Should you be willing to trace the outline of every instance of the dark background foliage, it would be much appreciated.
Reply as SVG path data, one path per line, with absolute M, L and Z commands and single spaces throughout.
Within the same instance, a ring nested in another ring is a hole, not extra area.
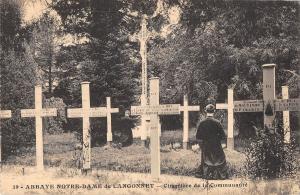
M 81 81 L 90 81 L 91 107 L 105 106 L 107 96 L 112 97 L 112 107 L 120 107 L 120 114 L 114 114 L 112 123 L 114 132 L 120 118 L 131 105 L 138 104 L 141 91 L 140 75 L 141 71 L 141 59 L 139 53 L 139 42 L 131 41 L 130 36 L 138 31 L 143 13 L 148 16 L 148 30 L 159 32 L 169 22 L 167 11 L 155 15 L 157 1 L 105 0 L 53 0 L 41 16 L 30 23 L 22 23 L 23 0 L 1 0 L 0 5 L 0 33 L 1 109 L 13 109 L 13 118 L 1 120 L 1 129 L 5 154 L 9 154 L 19 147 L 34 143 L 34 119 L 20 119 L 20 108 L 33 108 L 34 85 L 39 82 L 43 82 L 44 98 L 61 98 L 67 107 L 81 107 Z M 171 31 L 167 36 L 155 36 L 148 41 L 148 52 L 149 76 L 160 76 L 160 103 L 182 103 L 183 95 L 188 94 L 190 104 L 200 104 L 202 113 L 205 105 L 209 102 L 225 102 L 227 95 L 227 88 L 234 88 L 234 99 L 262 99 L 262 63 L 276 63 L 276 97 L 281 98 L 281 85 L 288 85 L 291 99 L 298 97 L 299 91 L 299 3 L 282 1 L 267 2 L 192 0 L 181 1 L 169 0 L 164 2 L 163 7 L 166 11 L 176 5 L 181 11 L 181 19 L 177 25 L 170 25 Z M 242 139 L 254 136 L 253 123 L 258 127 L 262 125 L 262 114 L 235 114 L 235 130 Z M 105 142 L 106 120 L 96 119 L 91 122 L 93 137 L 97 145 Z M 164 130 L 181 128 L 182 117 L 162 117 L 162 126 Z M 76 131 L 80 134 L 82 125 L 80 119 L 67 119 L 63 127 L 63 131 Z M 291 123 L 292 133 L 299 129 L 299 113 L 291 113 Z M 195 126 L 202 116 L 195 112 L 191 116 L 191 126 Z M 54 38 L 71 36 L 72 42 L 68 44 L 59 42 Z M 226 112 L 220 110 L 217 115 L 226 125 Z M 57 13 L 58 18 L 50 14 L 54 11 Z M 278 113 L 278 121 L 282 114 Z

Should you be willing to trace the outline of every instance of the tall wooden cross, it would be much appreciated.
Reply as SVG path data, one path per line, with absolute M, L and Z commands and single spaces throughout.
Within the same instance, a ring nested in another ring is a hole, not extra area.
M 226 109 L 227 111 L 227 148 L 232 149 L 234 149 L 234 132 L 233 130 L 234 122 L 233 107 L 234 109 L 233 103 L 234 105 L 233 98 L 233 89 L 228 89 L 228 93 L 227 104 L 216 104 L 216 109 Z
M 106 97 L 106 103 L 107 105 L 105 111 L 104 109 L 104 113 L 105 113 L 107 114 L 102 117 L 107 117 L 107 142 L 110 146 L 112 142 L 112 131 L 111 114 L 113 113 L 117 113 L 119 112 L 119 108 L 111 108 L 111 99 L 110 97 Z
M 186 95 L 184 95 L 184 101 L 183 106 L 180 106 L 180 111 L 183 112 L 183 148 L 186 149 L 187 149 L 189 140 L 189 112 L 192 111 L 198 111 L 200 110 L 200 106 L 189 106 L 188 103 L 188 96 Z
M 0 119 L 11 118 L 11 110 L 0 110 Z M 2 162 L 2 130 L 0 133 L 0 165 Z M 1 124 L 0 127 L 1 129 Z
M 57 116 L 57 109 L 55 108 L 42 108 L 42 87 L 41 85 L 37 85 L 36 87 L 35 85 L 35 109 L 22 109 L 21 112 L 21 117 L 35 117 L 36 140 L 36 165 L 38 170 L 44 170 L 44 166 L 43 147 L 43 128 L 42 117 L 46 117 Z
M 159 115 L 176 115 L 180 114 L 180 104 L 165 104 L 163 105 L 159 104 L 159 78 L 155 77 L 151 79 L 150 80 L 150 105 L 143 106 L 131 106 L 131 115 L 143 115 L 150 116 L 150 137 L 151 159 L 151 175 L 153 179 L 158 179 L 160 175 L 160 154 L 159 119 Z
M 227 147 L 230 149 L 234 149 L 233 134 L 233 127 L 234 121 L 233 112 L 264 112 L 264 126 L 270 129 L 274 129 L 275 123 L 274 125 L 275 113 L 277 111 L 300 111 L 300 99 L 276 99 L 275 94 L 275 64 L 266 64 L 262 66 L 263 68 L 263 100 L 251 100 L 233 101 L 233 90 L 231 89 L 228 90 L 228 104 L 217 104 L 216 107 L 218 109 L 228 109 L 228 132 Z
M 69 109 L 67 110 L 67 114 L 68 118 L 83 118 L 83 149 L 82 147 L 83 153 L 83 170 L 87 170 L 91 169 L 91 138 L 90 123 L 89 118 L 92 117 L 107 117 L 107 138 L 108 144 L 110 144 L 112 140 L 111 118 L 111 113 L 115 113 L 119 112 L 119 108 L 111 108 L 110 97 L 106 98 L 107 103 L 107 107 L 101 107 L 91 108 L 90 105 L 90 97 L 89 82 L 83 82 L 81 83 L 82 91 L 82 108 L 75 108 Z

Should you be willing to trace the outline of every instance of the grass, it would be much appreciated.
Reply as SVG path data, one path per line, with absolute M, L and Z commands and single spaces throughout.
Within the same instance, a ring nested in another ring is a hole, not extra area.
M 139 140 L 135 140 L 133 145 L 121 149 L 101 147 L 92 147 L 92 166 L 93 172 L 87 176 L 83 176 L 80 171 L 76 166 L 75 146 L 80 143 L 72 133 L 65 133 L 58 135 L 45 135 L 44 140 L 44 161 L 47 172 L 36 172 L 34 168 L 35 162 L 35 148 L 23 148 L 17 156 L 12 156 L 7 159 L 0 175 L 0 192 L 16 195 L 15 191 L 11 191 L 11 186 L 15 184 L 44 184 L 59 183 L 74 184 L 78 183 L 83 184 L 90 184 L 95 183 L 99 184 L 142 183 L 153 183 L 150 176 L 150 150 L 140 145 Z M 212 194 L 259 194 L 276 192 L 280 191 L 286 194 L 299 194 L 300 190 L 300 174 L 295 178 L 288 180 L 283 179 L 266 181 L 247 181 L 243 174 L 245 157 L 242 152 L 224 150 L 225 152 L 231 176 L 231 180 L 219 181 L 209 181 L 213 183 L 228 183 L 232 182 L 236 183 L 245 182 L 249 183 L 248 187 L 242 191 L 238 188 L 219 188 L 211 189 L 195 188 L 180 190 L 182 189 L 167 189 L 159 187 L 164 184 L 202 184 L 208 182 L 194 177 L 194 173 L 200 162 L 200 153 L 197 151 L 178 149 L 172 149 L 171 144 L 176 142 L 180 143 L 182 138 L 181 131 L 170 131 L 162 133 L 161 140 L 161 170 L 162 174 L 159 181 L 153 182 L 157 187 L 153 189 L 122 189 L 74 190 L 46 190 L 42 191 L 36 190 L 28 190 L 25 194 L 72 194 L 76 195 L 83 194 L 153 194 L 198 194 L 202 192 Z M 242 146 L 248 144 L 239 140 L 236 146 Z M 22 175 L 22 168 L 25 168 L 25 175 Z M 195 132 L 190 132 L 191 139 Z
M 86 176 L 80 174 L 78 170 L 70 168 L 48 168 L 46 172 L 39 172 L 33 171 L 33 168 L 26 167 L 26 172 L 24 176 L 18 171 L 22 168 L 18 166 L 11 167 L 3 166 L 4 171 L 0 175 L 0 192 L 4 194 L 11 195 L 25 194 L 32 195 L 47 195 L 62 194 L 83 195 L 87 194 L 92 195 L 105 194 L 122 194 L 126 195 L 137 194 L 172 194 L 176 195 L 187 194 L 194 195 L 203 193 L 212 195 L 251 194 L 293 194 L 298 195 L 300 192 L 300 178 L 289 180 L 282 180 L 282 179 L 263 181 L 253 181 L 241 179 L 225 180 L 218 181 L 214 180 L 208 181 L 192 177 L 167 175 L 162 175 L 159 180 L 153 181 L 150 176 L 150 174 L 136 173 L 129 173 L 116 171 L 96 170 L 92 171 L 92 173 Z M 144 188 L 124 188 L 122 189 L 114 187 L 109 188 L 87 189 L 61 189 L 55 188 L 51 190 L 29 189 L 24 189 L 13 190 L 11 186 L 15 185 L 24 186 L 33 184 L 36 185 L 51 185 L 73 184 L 86 185 L 99 184 L 103 186 L 107 185 L 114 186 L 112 185 L 119 186 L 119 184 L 153 184 L 154 188 L 150 189 Z M 242 188 L 218 187 L 212 187 L 208 189 L 201 186 L 208 184 L 215 184 L 239 184 L 241 183 L 245 183 L 248 185 Z M 163 187 L 167 184 L 168 185 L 184 184 L 186 185 L 190 184 L 192 187 L 186 188 L 171 188 Z M 70 175 L 57 173 L 62 173 L 62 169 Z M 194 187 L 196 185 L 201 187 Z
M 119 171 L 125 172 L 150 173 L 150 149 L 140 145 L 140 140 L 135 140 L 133 145 L 119 149 L 108 147 L 92 147 L 91 165 L 93 169 Z M 162 132 L 161 141 L 161 173 L 171 175 L 194 176 L 196 170 L 200 163 L 200 152 L 196 151 L 179 149 L 172 149 L 171 143 L 181 143 L 182 137 L 182 131 L 172 131 Z M 72 133 L 64 133 L 59 135 L 46 135 L 44 138 L 44 161 L 45 167 L 78 168 L 75 146 L 81 144 Z M 230 151 L 224 149 L 231 178 L 239 178 L 247 176 L 244 169 L 245 155 L 241 151 L 250 141 L 245 140 L 235 139 L 235 145 L 236 151 Z M 17 156 L 10 156 L 5 163 L 12 165 L 35 166 L 35 147 L 31 148 L 23 148 Z M 190 132 L 190 138 L 191 142 L 195 141 L 193 138 L 195 134 L 195 130 L 193 128 Z
M 97 147 L 92 147 L 92 168 L 95 169 L 129 172 L 150 173 L 150 150 L 140 145 L 139 140 L 135 140 L 133 145 L 119 149 L 115 148 Z M 175 149 L 170 148 L 172 143 L 179 142 L 182 138 L 181 131 L 169 131 L 167 132 L 163 132 L 161 138 L 161 170 L 162 174 L 193 176 L 200 163 L 200 151 L 195 152 L 191 150 Z M 58 135 L 46 135 L 44 138 L 44 163 L 46 167 L 65 167 L 76 168 L 75 146 L 80 143 L 71 132 Z M 19 155 L 9 157 L 5 163 L 9 164 L 32 166 L 35 166 L 35 147 L 31 148 L 25 148 L 21 150 Z M 243 154 L 235 151 L 228 151 L 225 149 L 228 163 L 233 177 L 240 176 L 239 173 L 245 158 Z M 195 133 L 194 129 L 190 134 L 191 139 Z

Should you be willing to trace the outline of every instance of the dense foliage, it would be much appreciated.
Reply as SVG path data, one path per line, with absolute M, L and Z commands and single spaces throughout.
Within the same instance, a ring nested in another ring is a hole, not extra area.
M 180 102 L 184 94 L 188 94 L 190 102 L 194 104 L 199 104 L 203 107 L 209 99 L 219 102 L 226 101 L 228 88 L 234 88 L 234 100 L 262 99 L 262 65 L 266 63 L 276 63 L 276 94 L 279 99 L 282 85 L 288 85 L 291 99 L 297 97 L 299 92 L 299 2 L 265 2 L 233 1 L 188 0 L 182 7 L 182 19 L 180 25 L 174 28 L 173 33 L 166 39 L 153 46 L 150 55 L 150 63 L 152 68 L 156 70 L 156 75 L 162 79 L 162 101 L 169 102 Z M 262 126 L 262 114 L 247 114 L 235 114 L 237 128 L 242 136 L 254 136 L 248 134 L 253 122 L 258 126 Z M 292 121 L 292 124 L 297 124 L 298 119 Z
M 234 99 L 262 99 L 262 63 L 276 63 L 276 95 L 280 99 L 281 85 L 289 85 L 290 98 L 297 98 L 299 90 L 299 3 L 283 1 L 266 2 L 260 1 L 251 2 L 245 1 L 189 0 L 182 1 L 176 0 L 155 1 L 149 0 L 142 1 L 122 0 L 52 0 L 44 14 L 31 23 L 22 25 L 22 0 L 1 0 L 0 27 L 1 105 L 1 109 L 10 109 L 14 111 L 12 119 L 1 121 L 1 129 L 7 151 L 25 144 L 34 134 L 33 120 L 20 118 L 19 109 L 33 107 L 33 86 L 42 80 L 44 95 L 48 98 L 54 97 L 63 99 L 62 107 L 81 107 L 81 81 L 90 81 L 91 107 L 105 106 L 106 97 L 112 97 L 112 107 L 120 107 L 120 113 L 113 116 L 113 129 L 117 128 L 119 119 L 124 115 L 124 111 L 134 104 L 138 104 L 141 91 L 141 58 L 139 52 L 139 41 L 133 40 L 131 35 L 137 34 L 140 29 L 140 23 L 143 16 L 147 16 L 147 29 L 154 34 L 148 41 L 148 60 L 149 76 L 160 76 L 161 103 L 182 103 L 183 95 L 188 94 L 190 104 L 200 104 L 202 109 L 207 103 L 226 102 L 227 88 L 234 88 Z M 254 136 L 253 125 L 262 126 L 262 113 L 245 114 L 235 114 L 235 124 L 241 138 Z M 97 119 L 91 121 L 91 126 L 93 142 L 106 142 L 106 119 Z M 61 119 L 57 122 L 66 130 L 77 130 L 80 135 L 82 123 L 79 119 Z M 182 123 L 180 116 L 163 118 L 162 130 L 180 128 Z M 299 129 L 299 113 L 291 113 L 291 123 L 292 131 Z M 195 113 L 191 118 L 191 122 L 194 126 L 199 118 Z M 179 13 L 179 21 L 175 22 L 170 13 Z M 226 119 L 226 112 L 216 113 L 222 119 Z
M 12 118 L 8 119 L 1 119 L 1 129 L 3 158 L 7 158 L 7 154 L 14 153 L 22 146 L 31 144 L 35 139 L 34 121 L 27 119 L 22 119 L 20 115 L 20 109 L 25 108 L 31 108 L 34 104 L 33 99 L 35 80 L 35 67 L 33 61 L 30 57 L 28 49 L 23 37 L 21 23 L 21 5 L 19 1 L 3 0 L 5 1 L 0 1 L 0 24 L 1 28 L 0 35 L 0 93 L 0 104 L 2 110 L 12 110 Z
M 246 170 L 248 175 L 252 178 L 272 179 L 275 178 L 289 177 L 294 176 L 297 171 L 298 167 L 298 162 L 295 151 L 295 145 L 294 140 L 289 144 L 284 143 L 284 138 L 282 128 L 278 127 L 275 133 L 270 131 L 267 129 L 259 131 L 257 136 L 251 139 L 251 143 L 245 151 L 246 157 Z

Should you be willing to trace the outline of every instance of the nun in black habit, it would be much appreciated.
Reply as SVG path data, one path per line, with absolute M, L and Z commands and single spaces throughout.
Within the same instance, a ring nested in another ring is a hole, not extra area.
M 204 179 L 214 179 L 212 180 L 221 179 L 228 179 L 228 172 L 227 168 L 225 155 L 221 144 L 221 140 L 225 138 L 225 134 L 223 128 L 221 124 L 218 120 L 213 118 L 213 114 L 215 110 L 214 105 L 210 104 L 206 106 L 205 110 L 207 114 L 207 118 L 201 121 L 197 129 L 196 138 L 199 143 L 201 150 L 201 164 L 196 174 L 196 177 L 200 177 Z

